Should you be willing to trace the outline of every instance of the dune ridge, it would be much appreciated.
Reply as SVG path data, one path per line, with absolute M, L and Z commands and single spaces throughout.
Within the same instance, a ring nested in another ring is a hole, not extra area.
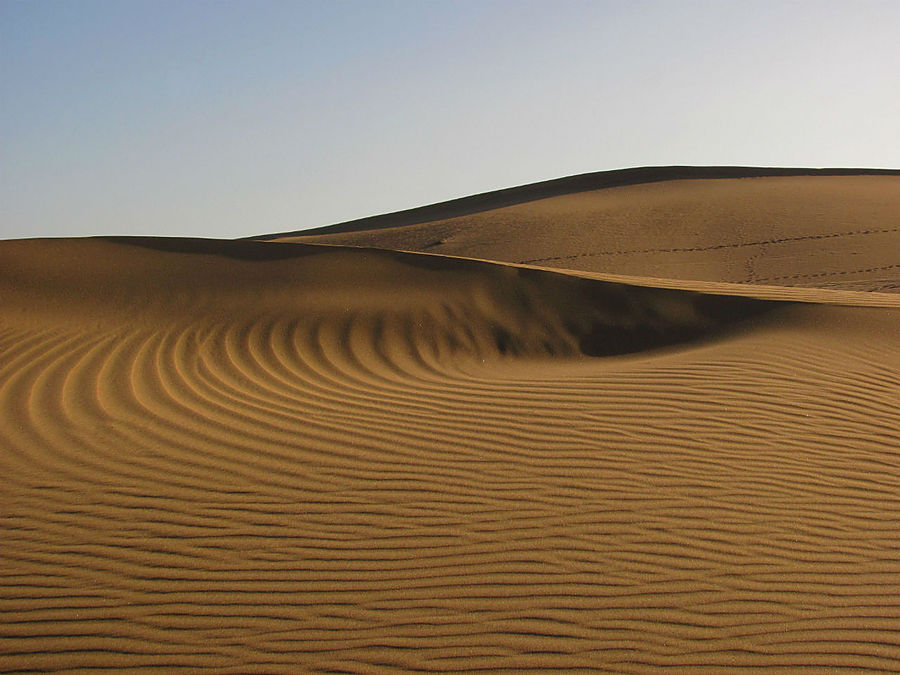
M 374 229 L 366 219 L 316 231 L 261 238 L 265 240 L 321 243 L 427 252 L 530 265 L 562 270 L 689 281 L 723 282 L 760 286 L 810 287 L 895 293 L 900 289 L 900 175 L 897 171 L 819 172 L 809 170 L 678 168 L 669 171 L 650 169 L 635 174 L 587 175 L 588 181 L 574 190 L 565 181 L 542 184 L 528 201 L 508 203 L 501 192 L 479 196 L 475 203 L 486 206 L 475 213 L 450 203 L 424 207 L 411 218 L 404 212 L 379 217 Z
M 528 672 L 752 671 L 885 672 L 900 661 L 900 295 L 873 291 L 875 275 L 836 289 L 826 275 L 801 288 L 734 280 L 727 264 L 717 280 L 659 276 L 633 256 L 626 273 L 541 267 L 483 247 L 404 252 L 387 248 L 404 228 L 385 228 L 376 247 L 350 243 L 117 238 L 0 241 L 0 672 L 168 671 L 234 673 Z M 892 191 L 867 182 L 874 205 L 859 220 L 876 221 Z M 792 236 L 810 237 L 822 222 L 815 201 Z M 534 239 L 530 257 L 546 256 L 562 239 Z M 856 262 L 838 260 L 824 271 L 856 270 Z M 795 264 L 782 258 L 779 277 Z
M 900 176 L 900 170 L 872 168 L 831 168 L 712 166 L 662 166 L 658 167 L 641 167 L 595 172 L 570 176 L 468 196 L 430 205 L 309 229 L 247 237 L 244 239 L 275 240 L 298 236 L 345 233 L 421 224 L 458 217 L 568 194 L 667 181 L 810 176 Z

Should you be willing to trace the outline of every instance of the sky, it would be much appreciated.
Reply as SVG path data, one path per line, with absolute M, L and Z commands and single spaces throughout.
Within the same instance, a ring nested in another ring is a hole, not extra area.
M 229 238 L 309 228 L 572 174 L 648 165 L 723 165 L 898 168 L 900 159 L 900 0 L 591 0 L 501 1 L 479 0 L 294 0 L 0 0 L 0 239 L 117 234 Z

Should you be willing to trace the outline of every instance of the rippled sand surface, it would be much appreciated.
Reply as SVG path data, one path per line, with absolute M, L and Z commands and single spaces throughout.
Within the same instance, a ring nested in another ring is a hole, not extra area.
M 99 670 L 234 673 L 533 672 L 763 669 L 892 670 L 900 663 L 900 293 L 900 176 L 807 176 L 659 181 L 562 194 L 417 223 L 253 241 L 130 238 L 0 241 L 0 672 L 83 672 Z

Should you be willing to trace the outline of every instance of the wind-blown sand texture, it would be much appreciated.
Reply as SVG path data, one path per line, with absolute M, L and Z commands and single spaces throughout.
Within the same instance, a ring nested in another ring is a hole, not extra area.
M 891 671 L 900 658 L 900 174 L 677 168 L 603 174 L 499 193 L 315 232 L 247 241 L 134 238 L 6 241 L 0 249 L 0 672 L 82 672 L 99 669 L 263 673 L 502 672 L 772 669 Z

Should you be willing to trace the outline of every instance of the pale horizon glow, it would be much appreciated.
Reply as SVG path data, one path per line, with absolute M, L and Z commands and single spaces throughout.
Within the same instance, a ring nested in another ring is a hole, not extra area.
M 900 155 L 900 48 L 900 3 L 894 0 L 717 2 L 660 0 L 504 2 L 330 1 L 325 2 L 134 0 L 3 0 L 0 7 L 0 238 L 130 234 L 230 238 L 316 227 L 531 182 L 587 172 L 648 165 L 724 165 L 897 168 Z

